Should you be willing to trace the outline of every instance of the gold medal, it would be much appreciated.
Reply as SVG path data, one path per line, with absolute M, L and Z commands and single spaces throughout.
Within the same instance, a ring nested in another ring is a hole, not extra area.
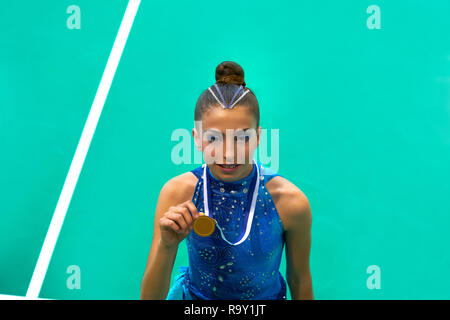
M 202 237 L 206 237 L 210 235 L 214 232 L 215 228 L 215 219 L 209 217 L 205 215 L 201 215 L 194 221 L 193 225 L 193 229 L 196 233 L 198 235 Z

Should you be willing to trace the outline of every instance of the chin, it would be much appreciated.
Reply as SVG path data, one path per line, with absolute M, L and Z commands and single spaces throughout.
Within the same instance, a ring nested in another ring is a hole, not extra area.
M 239 176 L 245 171 L 249 164 L 245 163 L 241 164 L 236 163 L 234 168 L 227 168 L 222 165 L 223 164 L 214 163 L 214 170 L 217 174 L 219 176 L 224 178 L 225 179 L 231 179 L 235 178 Z

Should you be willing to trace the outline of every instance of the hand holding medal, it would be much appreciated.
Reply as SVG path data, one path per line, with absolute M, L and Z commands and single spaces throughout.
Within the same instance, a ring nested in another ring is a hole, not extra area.
M 204 200 L 205 213 L 198 211 L 192 201 L 187 201 L 175 207 L 170 207 L 169 210 L 160 221 L 161 233 L 161 237 L 165 243 L 169 244 L 178 243 L 188 236 L 192 228 L 196 234 L 202 237 L 210 236 L 215 230 L 216 224 L 221 236 L 224 241 L 232 245 L 237 245 L 243 242 L 249 235 L 253 219 L 260 180 L 260 172 L 255 160 L 253 160 L 256 170 L 255 174 L 250 185 L 249 201 L 246 205 L 245 214 L 248 217 L 245 230 L 238 241 L 233 243 L 227 240 L 222 230 L 215 219 L 210 217 L 209 207 L 211 202 L 211 193 L 206 172 L 207 166 L 203 164 Z
M 179 244 L 183 239 L 187 237 L 193 228 L 194 221 L 200 217 L 200 214 L 192 201 L 187 201 L 175 206 L 171 206 L 159 220 L 161 241 L 165 246 L 172 247 Z

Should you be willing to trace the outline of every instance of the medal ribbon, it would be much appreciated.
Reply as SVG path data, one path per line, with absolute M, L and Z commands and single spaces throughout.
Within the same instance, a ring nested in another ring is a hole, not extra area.
M 233 243 L 226 239 L 222 230 L 215 219 L 215 223 L 219 230 L 221 234 L 222 239 L 231 245 L 238 245 L 246 240 L 250 232 L 255 209 L 256 205 L 256 201 L 258 193 L 260 181 L 260 175 L 259 168 L 255 160 L 253 158 L 253 163 L 256 167 L 256 172 L 252 180 L 247 198 L 245 209 L 243 213 L 247 213 L 247 223 L 244 235 L 241 231 L 241 238 L 237 242 Z M 209 204 L 212 204 L 211 193 L 213 193 L 209 189 L 210 182 L 206 170 L 209 170 L 208 166 L 204 163 L 203 167 L 204 197 L 204 207 L 206 216 L 210 217 Z M 251 200 L 251 205 L 250 202 L 250 198 Z

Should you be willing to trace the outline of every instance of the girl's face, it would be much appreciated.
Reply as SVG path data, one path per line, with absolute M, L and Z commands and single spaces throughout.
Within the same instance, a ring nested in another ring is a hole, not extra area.
M 205 161 L 214 177 L 224 181 L 234 181 L 242 179 L 251 173 L 252 167 L 252 162 L 254 150 L 258 147 L 261 131 L 261 127 L 256 128 L 256 121 L 249 108 L 237 105 L 230 109 L 224 109 L 220 106 L 210 109 L 204 113 L 201 122 L 200 133 L 194 127 L 193 134 L 198 150 L 202 152 Z M 233 168 L 226 168 L 222 166 L 227 164 L 236 166 Z

